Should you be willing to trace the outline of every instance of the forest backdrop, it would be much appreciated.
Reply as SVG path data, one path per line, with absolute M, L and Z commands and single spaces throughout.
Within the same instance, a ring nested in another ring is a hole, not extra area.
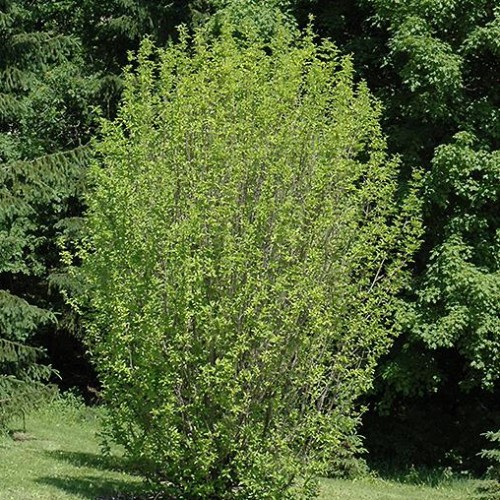
M 416 258 L 411 285 L 403 292 L 398 314 L 399 334 L 391 350 L 378 365 L 374 388 L 361 401 L 369 406 L 361 432 L 372 458 L 413 464 L 446 465 L 465 469 L 485 467 L 476 455 L 485 444 L 480 434 L 500 427 L 500 327 L 499 138 L 500 10 L 493 0 L 361 0 L 351 1 L 301 0 L 265 2 L 245 0 L 165 1 L 114 0 L 107 2 L 65 0 L 45 2 L 2 0 L 0 4 L 0 283 L 0 391 L 13 406 L 32 399 L 30 380 L 52 380 L 65 389 L 77 386 L 89 399 L 99 384 L 84 351 L 79 317 L 66 305 L 61 291 L 75 286 L 60 257 L 60 242 L 77 238 L 83 212 L 87 168 L 94 155 L 100 118 L 114 118 L 121 95 L 128 50 L 136 50 L 146 36 L 160 45 L 179 35 L 175 27 L 183 22 L 189 27 L 209 22 L 215 31 L 221 16 L 230 16 L 235 24 L 255 23 L 265 36 L 277 8 L 301 26 L 307 25 L 311 13 L 316 33 L 333 40 L 343 54 L 351 54 L 356 78 L 364 80 L 383 105 L 383 126 L 391 153 L 401 155 L 399 186 L 402 193 L 419 171 L 423 179 L 420 191 L 424 221 L 424 237 Z M 43 368 L 49 362 L 61 377 Z

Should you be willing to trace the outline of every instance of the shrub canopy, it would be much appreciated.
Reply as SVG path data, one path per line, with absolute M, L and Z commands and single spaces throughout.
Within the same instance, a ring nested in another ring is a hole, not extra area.
M 127 76 L 123 103 L 116 121 L 104 123 L 100 154 L 103 160 L 91 171 L 95 187 L 90 197 L 82 272 L 88 286 L 91 309 L 88 338 L 110 407 L 108 431 L 111 438 L 125 447 L 165 489 L 181 498 L 304 498 L 314 494 L 313 476 L 326 472 L 337 457 L 348 455 L 358 419 L 354 400 L 370 386 L 374 364 L 388 346 L 393 298 L 405 280 L 404 265 L 414 249 L 419 228 L 412 195 L 403 203 L 396 202 L 397 161 L 388 157 L 378 122 L 380 111 L 364 84 L 354 85 L 351 60 L 338 57 L 335 47 L 326 41 L 315 45 L 312 34 L 277 28 L 267 44 L 225 26 L 220 35 L 208 41 L 201 32 L 159 51 L 145 41 Z

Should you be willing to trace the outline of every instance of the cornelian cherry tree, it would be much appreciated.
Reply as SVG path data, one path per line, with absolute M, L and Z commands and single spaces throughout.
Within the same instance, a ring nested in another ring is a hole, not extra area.
M 364 84 L 354 85 L 351 60 L 340 57 L 330 42 L 314 43 L 312 34 L 278 26 L 266 42 L 225 25 L 218 36 L 207 39 L 203 31 L 160 50 L 144 42 L 133 68 L 128 71 L 123 103 L 116 121 L 105 123 L 99 153 L 103 160 L 90 173 L 95 185 L 89 203 L 82 272 L 88 286 L 88 339 L 109 405 L 108 433 L 167 491 L 183 498 L 308 498 L 315 495 L 314 477 L 327 471 L 356 431 L 358 417 L 355 399 L 370 386 L 375 362 L 390 344 L 394 295 L 405 282 L 405 264 L 415 249 L 419 231 L 414 196 L 396 200 L 397 161 L 388 157 L 378 122 L 380 111 Z

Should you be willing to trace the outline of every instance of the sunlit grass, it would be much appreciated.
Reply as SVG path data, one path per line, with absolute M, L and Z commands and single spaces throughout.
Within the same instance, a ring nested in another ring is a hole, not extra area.
M 26 416 L 26 433 L 15 434 L 19 441 L 8 437 L 0 437 L 0 500 L 30 500 L 95 499 L 99 496 L 119 492 L 138 490 L 141 485 L 141 479 L 122 471 L 119 457 L 105 459 L 101 457 L 96 431 L 98 430 L 99 411 L 64 402 L 52 405 L 43 411 Z
M 110 458 L 103 458 L 100 452 L 99 441 L 95 434 L 99 428 L 100 410 L 86 408 L 71 398 L 50 405 L 42 411 L 26 416 L 26 433 L 15 434 L 15 439 L 5 436 L 0 438 L 0 500 L 44 500 L 95 499 L 102 496 L 110 496 L 117 493 L 138 493 L 144 488 L 141 478 L 126 471 L 126 464 L 117 452 Z M 322 481 L 321 500 L 337 499 L 348 500 L 464 500 L 472 498 L 474 489 L 481 482 L 468 479 L 460 479 L 438 475 L 424 475 L 416 473 L 412 475 L 391 476 L 390 480 L 371 475 L 357 480 L 336 480 L 326 479 Z M 23 425 L 18 421 L 17 426 Z
M 473 496 L 477 481 L 465 479 L 452 479 L 436 485 L 420 484 L 415 484 L 369 477 L 356 480 L 336 480 L 326 479 L 322 481 L 322 491 L 321 500 L 332 500 L 336 499 L 349 500 L 453 500 L 470 500 Z

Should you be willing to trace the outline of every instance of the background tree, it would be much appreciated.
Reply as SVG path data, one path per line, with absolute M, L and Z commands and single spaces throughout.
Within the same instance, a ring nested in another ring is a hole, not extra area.
M 354 64 L 385 106 L 384 123 L 391 151 L 401 154 L 403 159 L 402 182 L 414 168 L 424 167 L 428 172 L 423 193 L 426 233 L 415 271 L 415 278 L 402 315 L 405 332 L 397 341 L 390 356 L 382 363 L 375 403 L 390 416 L 386 420 L 374 419 L 371 435 L 385 437 L 372 445 L 390 456 L 403 449 L 410 453 L 412 461 L 425 459 L 434 463 L 450 455 L 459 460 L 476 455 L 480 448 L 479 433 L 498 426 L 497 405 L 500 344 L 499 313 L 500 295 L 498 217 L 499 141 L 499 10 L 494 1 L 440 1 L 416 0 L 409 2 L 362 0 L 355 2 L 303 1 L 295 2 L 299 16 L 312 9 L 321 32 L 340 42 L 343 50 L 354 53 Z M 399 421 L 402 440 L 394 439 L 395 446 L 388 450 L 385 438 L 389 427 L 396 437 Z M 414 433 L 413 452 L 407 429 L 422 429 L 422 433 Z
M 190 24 L 192 11 L 191 2 L 178 0 L 170 1 L 163 0 L 152 2 L 145 0 L 113 0 L 106 2 L 91 0 L 78 1 L 74 0 L 65 0 L 64 2 L 50 3 L 44 6 L 42 16 L 53 17 L 66 33 L 70 33 L 79 38 L 84 48 L 83 54 L 90 67 L 100 75 L 100 89 L 98 101 L 106 116 L 110 117 L 115 113 L 122 91 L 122 71 L 128 60 L 128 52 L 137 50 L 142 39 L 149 37 L 163 45 L 169 38 L 177 36 L 177 26 L 184 22 Z
M 123 104 L 115 121 L 106 123 L 99 150 L 104 162 L 91 170 L 95 188 L 89 197 L 88 236 L 82 271 L 92 305 L 89 340 L 109 406 L 108 432 L 165 490 L 192 498 L 303 498 L 314 493 L 310 477 L 331 467 L 332 459 L 353 445 L 359 415 L 354 402 L 371 384 L 375 360 L 388 348 L 395 292 L 403 285 L 405 261 L 415 248 L 419 226 L 412 197 L 401 207 L 396 198 L 398 164 L 385 154 L 385 143 L 378 124 L 379 110 L 363 84 L 354 87 L 351 60 L 337 58 L 337 50 L 327 42 L 315 46 L 312 38 L 278 26 L 267 44 L 252 30 L 245 35 L 228 23 L 217 37 L 206 41 L 203 30 L 154 54 L 148 42 L 140 50 L 137 71 L 128 71 Z
M 79 319 L 64 304 L 58 289 L 72 285 L 59 260 L 58 237 L 76 237 L 83 208 L 84 177 L 91 151 L 90 140 L 97 128 L 99 115 L 114 116 L 122 89 L 121 73 L 129 50 L 137 50 L 140 39 L 149 34 L 162 43 L 174 33 L 174 26 L 184 20 L 189 10 L 185 1 L 174 5 L 159 2 L 121 1 L 102 3 L 91 1 L 34 2 L 27 0 L 5 0 L 0 4 L 1 70 L 0 93 L 0 181 L 0 230 L 3 234 L 0 287 L 4 290 L 2 310 L 6 312 L 2 337 L 15 337 L 21 346 L 31 341 L 48 352 L 50 360 L 61 373 L 62 379 L 56 379 L 62 388 L 78 386 L 85 394 L 86 386 L 96 384 L 94 373 L 87 360 L 79 336 Z M 26 327 L 13 327 L 14 317 L 26 319 Z M 30 306 L 30 314 L 23 310 Z
M 47 339 L 34 338 L 35 334 L 55 329 L 56 311 L 63 309 L 61 298 L 51 286 L 64 278 L 57 271 L 59 258 L 55 242 L 56 237 L 75 226 L 73 217 L 78 211 L 77 198 L 83 189 L 81 180 L 88 156 L 84 144 L 88 142 L 94 119 L 89 104 L 93 91 L 93 80 L 81 77 L 82 62 L 77 41 L 58 32 L 50 20 L 40 17 L 37 7 L 29 1 L 1 1 L 0 26 L 0 367 L 0 395 L 3 420 L 12 409 L 22 410 L 21 402 L 33 402 L 33 389 L 36 384 L 29 384 L 28 380 L 39 381 L 47 378 L 50 371 L 36 364 L 35 360 L 42 351 L 35 346 L 47 345 Z

